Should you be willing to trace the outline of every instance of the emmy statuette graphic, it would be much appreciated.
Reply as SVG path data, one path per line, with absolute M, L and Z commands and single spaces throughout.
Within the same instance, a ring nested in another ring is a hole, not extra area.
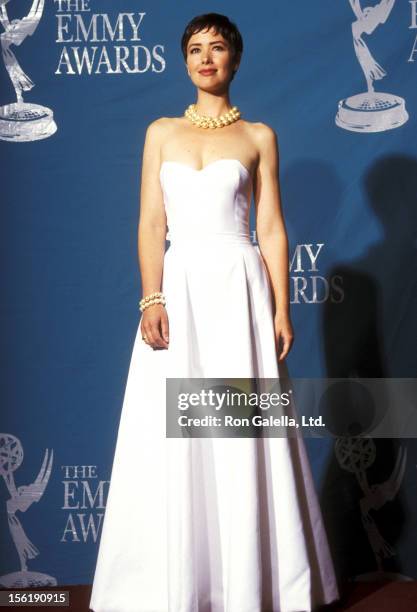
M 389 478 L 384 482 L 376 484 L 369 484 L 366 470 L 374 463 L 376 456 L 375 442 L 371 438 L 357 437 L 341 437 L 336 440 L 335 451 L 338 462 L 342 469 L 354 474 L 362 491 L 363 495 L 359 502 L 362 524 L 365 530 L 374 555 L 377 568 L 376 571 L 354 577 L 356 581 L 376 581 L 385 580 L 408 581 L 413 580 L 409 577 L 398 573 L 384 571 L 383 560 L 395 555 L 396 551 L 385 539 L 380 532 L 372 514 L 380 509 L 388 502 L 394 499 L 399 490 L 405 471 L 407 452 L 403 446 L 399 449 L 395 465 Z
M 374 87 L 374 81 L 384 78 L 387 73 L 375 60 L 363 39 L 363 34 L 371 35 L 377 27 L 388 19 L 394 4 L 396 0 L 382 0 L 374 6 L 361 9 L 360 0 L 348 0 L 357 19 L 352 24 L 352 31 L 354 47 L 356 55 L 365 77 L 367 85 L 367 92 L 357 94 L 339 101 L 335 121 L 338 126 L 347 130 L 359 132 L 378 132 L 396 128 L 404 124 L 408 119 L 408 114 L 405 108 L 405 102 L 403 98 L 389 93 L 375 92 Z
M 44 0 L 34 0 L 28 14 L 23 18 L 9 20 L 6 7 L 9 0 L 0 0 L 0 21 L 4 29 L 0 36 L 2 55 L 5 65 L 16 93 L 17 101 L 0 107 L 0 139 L 16 142 L 24 142 L 33 141 L 49 137 L 58 129 L 53 118 L 53 111 L 47 107 L 34 103 L 23 102 L 23 91 L 29 91 L 35 84 L 23 70 L 19 64 L 16 57 L 12 51 L 11 46 L 20 46 L 22 42 L 36 30 L 43 12 Z
M 45 490 L 51 473 L 53 458 L 53 451 L 48 455 L 48 449 L 46 449 L 41 468 L 34 482 L 25 486 L 16 487 L 13 474 L 22 463 L 24 455 L 22 445 L 18 438 L 10 434 L 0 433 L 0 473 L 6 484 L 10 497 L 6 502 L 8 523 L 11 535 L 17 551 L 20 562 L 20 571 L 13 572 L 0 577 L 0 586 L 8 589 L 19 588 L 28 588 L 48 586 L 57 586 L 56 578 L 40 572 L 28 571 L 26 561 L 35 557 L 39 554 L 39 550 L 30 540 L 26 534 L 16 514 L 18 512 L 24 512 L 35 502 L 40 500 Z

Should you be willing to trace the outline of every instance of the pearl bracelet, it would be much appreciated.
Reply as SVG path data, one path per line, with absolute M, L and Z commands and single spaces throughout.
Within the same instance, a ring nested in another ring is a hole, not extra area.
M 146 308 L 154 304 L 159 303 L 163 304 L 164 306 L 166 303 L 166 299 L 163 293 L 161 292 L 155 292 L 141 299 L 139 303 L 140 310 L 143 312 Z

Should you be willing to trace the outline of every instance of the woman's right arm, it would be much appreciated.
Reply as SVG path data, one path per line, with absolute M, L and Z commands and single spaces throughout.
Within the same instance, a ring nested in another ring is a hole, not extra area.
M 140 212 L 138 230 L 138 253 L 140 270 L 142 281 L 143 297 L 161 290 L 167 223 L 162 191 L 159 176 L 161 161 L 161 145 L 163 141 L 164 119 L 158 119 L 150 124 L 147 128 L 143 152 L 140 195 Z M 163 304 L 154 304 L 144 310 L 141 323 L 142 336 L 146 335 L 148 344 L 153 348 L 168 348 L 168 316 Z

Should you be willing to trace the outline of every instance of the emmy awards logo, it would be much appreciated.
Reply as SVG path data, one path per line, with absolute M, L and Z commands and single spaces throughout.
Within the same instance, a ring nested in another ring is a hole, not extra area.
M 365 77 L 367 85 L 367 92 L 354 95 L 339 101 L 335 121 L 338 126 L 347 130 L 359 132 L 378 132 L 399 127 L 408 120 L 408 114 L 405 108 L 404 98 L 388 93 L 374 92 L 374 80 L 382 79 L 387 73 L 375 60 L 363 39 L 363 34 L 371 35 L 376 28 L 387 20 L 396 0 L 382 0 L 374 6 L 361 9 L 360 0 L 349 0 L 351 6 L 357 20 L 352 23 L 352 32 L 355 52 Z
M 28 15 L 20 19 L 9 20 L 6 7 L 9 0 L 0 0 L 0 21 L 5 31 L 0 34 L 0 41 L 3 59 L 16 93 L 17 101 L 0 107 L 0 139 L 17 142 L 24 142 L 37 140 L 49 137 L 57 130 L 52 110 L 39 104 L 23 102 L 23 91 L 29 91 L 36 84 L 24 72 L 11 49 L 12 46 L 20 46 L 22 42 L 36 30 L 42 14 L 45 0 L 34 0 Z
M 29 485 L 16 487 L 13 474 L 19 467 L 23 460 L 23 449 L 19 440 L 13 435 L 0 433 L 0 471 L 11 497 L 6 501 L 8 523 L 11 535 L 17 551 L 20 562 L 20 570 L 0 577 L 0 586 L 7 588 L 29 588 L 41 586 L 57 586 L 57 581 L 54 577 L 38 572 L 28 571 L 26 562 L 39 554 L 39 549 L 30 541 L 16 515 L 17 511 L 24 512 L 35 502 L 40 500 L 45 490 L 51 473 L 53 457 L 53 450 L 48 459 L 48 449 L 46 450 L 41 468 L 34 482 Z

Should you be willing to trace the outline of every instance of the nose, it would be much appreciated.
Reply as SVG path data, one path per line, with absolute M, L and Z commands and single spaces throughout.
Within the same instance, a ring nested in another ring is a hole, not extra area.
M 208 50 L 202 53 L 202 63 L 206 63 L 211 60 L 210 53 L 210 51 Z

